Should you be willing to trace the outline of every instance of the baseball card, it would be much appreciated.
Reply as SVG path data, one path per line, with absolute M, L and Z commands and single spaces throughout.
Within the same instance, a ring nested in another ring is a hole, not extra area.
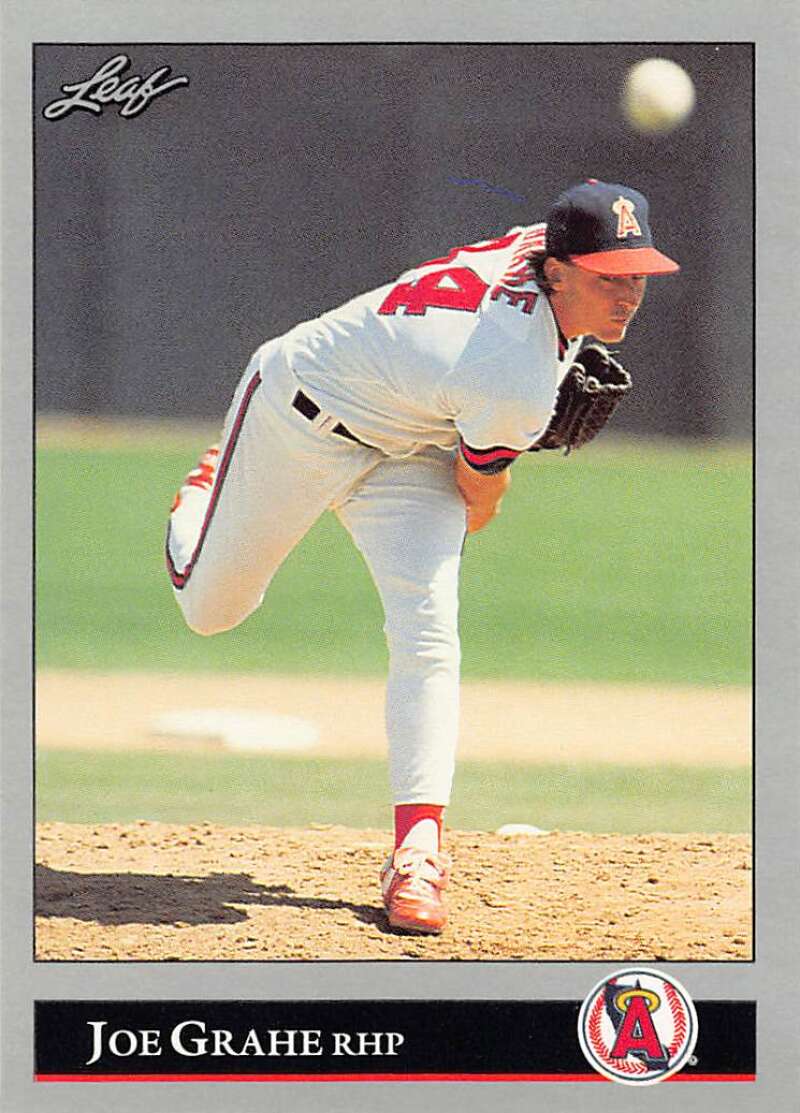
M 791 933 L 797 909 L 798 539 L 786 496 L 798 486 L 786 320 L 796 300 L 797 231 L 789 210 L 798 163 L 790 32 L 797 19 L 782 0 L 757 17 L 746 5 L 497 4 L 263 3 L 136 4 L 8 4 L 3 45 L 3 1110 L 45 1110 L 400 1110 L 417 1101 L 446 1109 L 615 1108 L 640 1086 L 655 1109 L 786 1111 L 798 1108 Z

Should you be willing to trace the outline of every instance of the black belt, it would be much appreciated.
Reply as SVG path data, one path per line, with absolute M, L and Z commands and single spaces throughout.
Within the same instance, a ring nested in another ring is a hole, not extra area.
M 300 390 L 298 390 L 293 399 L 292 406 L 305 417 L 312 422 L 319 414 L 322 409 L 311 399 Z M 332 433 L 342 436 L 356 443 L 365 444 L 340 422 L 331 428 Z

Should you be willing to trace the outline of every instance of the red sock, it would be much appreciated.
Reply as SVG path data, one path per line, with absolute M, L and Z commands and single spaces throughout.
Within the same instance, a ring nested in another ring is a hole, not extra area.
M 419 822 L 426 819 L 433 820 L 436 824 L 438 829 L 439 843 L 441 840 L 444 806 L 429 804 L 400 804 L 394 806 L 395 848 L 401 845 L 411 829 Z

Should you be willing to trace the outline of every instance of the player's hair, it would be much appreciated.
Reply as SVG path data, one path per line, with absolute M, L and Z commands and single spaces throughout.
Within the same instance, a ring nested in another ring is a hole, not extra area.
M 543 293 L 547 296 L 552 294 L 554 289 L 545 274 L 545 261 L 550 257 L 558 259 L 562 257 L 543 251 L 531 253 L 527 259 L 528 264 L 533 274 L 535 281 Z

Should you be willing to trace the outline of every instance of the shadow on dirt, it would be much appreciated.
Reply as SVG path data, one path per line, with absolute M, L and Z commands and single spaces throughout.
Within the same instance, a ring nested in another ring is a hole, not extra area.
M 321 897 L 304 897 L 285 885 L 268 886 L 253 881 L 250 875 L 213 873 L 207 876 L 160 875 L 120 873 L 98 874 L 65 871 L 37 865 L 35 876 L 35 914 L 45 917 L 68 917 L 104 925 L 145 924 L 155 925 L 235 923 L 248 920 L 248 911 L 233 905 L 277 906 L 310 909 L 351 911 L 358 921 L 384 926 L 386 916 L 380 907 Z

